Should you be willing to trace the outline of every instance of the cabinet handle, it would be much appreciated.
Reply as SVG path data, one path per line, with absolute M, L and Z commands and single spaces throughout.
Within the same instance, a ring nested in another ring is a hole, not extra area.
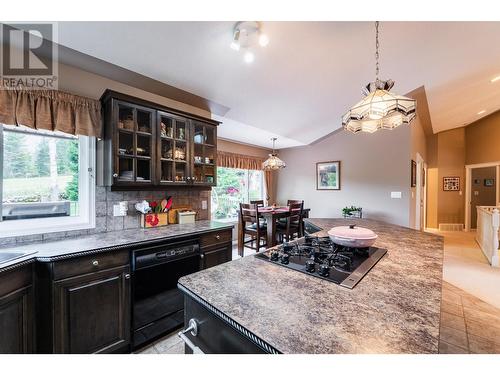
M 189 324 L 187 328 L 177 334 L 193 352 L 193 354 L 205 354 L 202 350 L 191 341 L 186 335 L 189 331 L 190 332 L 192 336 L 197 336 L 198 332 L 198 325 L 195 319 L 190 319 L 188 324 Z
M 218 240 L 220 240 L 220 235 L 215 235 L 215 238 Z
M 129 275 L 128 273 L 124 275 L 124 278 L 128 280 L 129 278 L 130 280 L 130 273 Z
M 117 172 L 116 174 L 115 172 L 113 175 L 114 178 L 117 178 L 118 176 Z
M 94 266 L 98 266 L 99 264 L 98 260 L 94 260 L 93 262 L 92 260 L 92 265 Z
M 201 260 L 202 259 L 206 256 L 202 253 L 200 255 Z

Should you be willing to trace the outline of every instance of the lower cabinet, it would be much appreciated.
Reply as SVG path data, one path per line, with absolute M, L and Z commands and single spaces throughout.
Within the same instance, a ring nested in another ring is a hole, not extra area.
M 104 353 L 115 352 L 128 349 L 130 338 L 130 280 L 129 267 L 125 266 L 61 280 L 54 282 L 54 348 L 56 353 Z
M 232 260 L 232 230 L 225 230 L 208 233 L 202 236 L 200 240 L 201 248 L 201 268 L 204 269 L 212 267 Z
M 33 319 L 33 288 L 32 284 L 33 274 L 33 265 L 31 264 L 0 274 L 0 354 L 9 354 L 32 353 L 34 340 Z
M 37 350 L 41 353 L 68 353 L 79 354 L 128 352 L 130 347 L 131 295 L 129 257 L 128 251 L 107 253 L 51 262 L 38 265 L 37 300 Z
M 232 247 L 231 243 L 215 248 L 202 249 L 202 269 L 209 268 L 226 262 L 231 261 L 232 255 Z

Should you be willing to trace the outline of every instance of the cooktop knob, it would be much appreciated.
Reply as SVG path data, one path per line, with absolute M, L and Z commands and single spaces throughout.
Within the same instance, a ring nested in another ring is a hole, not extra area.
M 315 272 L 315 264 L 314 260 L 307 260 L 305 264 L 306 270 L 307 272 L 311 272 L 311 273 Z
M 284 264 L 288 264 L 289 262 L 289 255 L 285 253 L 286 254 L 282 254 L 281 259 L 281 263 Z
M 329 266 L 325 264 L 321 264 L 318 271 L 321 276 L 326 277 L 329 275 L 330 268 Z

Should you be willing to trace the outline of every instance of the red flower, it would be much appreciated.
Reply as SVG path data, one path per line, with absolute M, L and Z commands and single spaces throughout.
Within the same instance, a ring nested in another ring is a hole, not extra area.
M 150 207 L 154 209 L 155 208 L 156 208 L 158 204 L 157 203 L 156 201 L 152 201 L 150 204 Z

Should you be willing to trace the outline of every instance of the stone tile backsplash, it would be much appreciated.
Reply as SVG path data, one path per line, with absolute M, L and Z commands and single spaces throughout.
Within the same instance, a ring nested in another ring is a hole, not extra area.
M 198 213 L 196 219 L 199 220 L 205 220 L 210 218 L 210 207 L 211 193 L 209 190 L 189 189 L 170 189 L 162 191 L 111 191 L 110 187 L 97 186 L 95 195 L 96 203 L 95 209 L 96 219 L 96 224 L 95 229 L 69 231 L 65 231 L 34 235 L 0 238 L 0 246 L 11 245 L 32 242 L 43 240 L 51 240 L 74 237 L 81 235 L 98 233 L 128 229 L 140 228 L 140 214 L 136 211 L 134 206 L 136 202 L 144 200 L 160 200 L 168 196 L 173 196 L 173 207 L 184 205 L 190 206 Z M 117 204 L 121 201 L 128 201 L 128 211 L 126 217 L 113 217 L 113 205 Z M 207 209 L 202 210 L 202 200 L 207 200 Z

